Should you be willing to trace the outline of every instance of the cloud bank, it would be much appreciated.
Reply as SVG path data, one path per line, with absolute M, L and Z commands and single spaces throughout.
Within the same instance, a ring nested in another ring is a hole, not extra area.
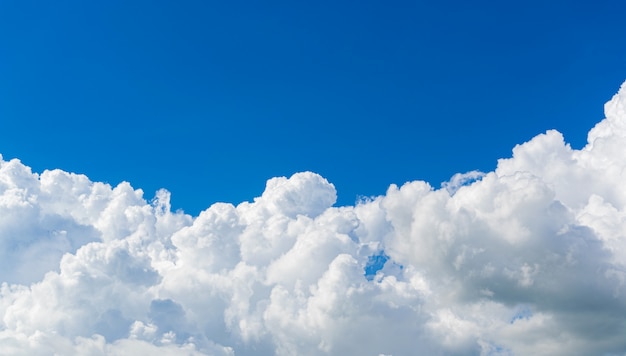
M 386 194 L 345 207 L 333 207 L 337 196 L 333 185 L 317 174 L 306 172 L 269 180 L 262 196 L 238 205 L 216 203 L 196 217 L 170 210 L 168 191 L 159 191 L 151 202 L 126 182 L 114 187 L 56 169 L 37 174 L 17 160 L 0 161 L 0 353 L 10 355 L 414 355 L 533 355 L 622 354 L 626 353 L 626 102 L 626 83 L 605 107 L 606 118 L 589 131 L 588 144 L 580 150 L 571 149 L 559 132 L 551 130 L 513 148 L 513 157 L 499 160 L 495 172 L 457 174 L 439 189 L 421 181 L 390 186 Z

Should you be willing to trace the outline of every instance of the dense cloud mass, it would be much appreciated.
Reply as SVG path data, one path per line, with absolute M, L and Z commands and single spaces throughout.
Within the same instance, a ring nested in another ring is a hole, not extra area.
M 495 172 L 458 174 L 437 189 L 422 181 L 390 186 L 386 194 L 346 207 L 333 207 L 337 196 L 333 185 L 317 174 L 306 172 L 269 180 L 262 196 L 236 206 L 223 203 L 213 205 L 196 218 L 170 209 L 168 192 L 162 189 L 151 202 L 126 182 L 114 187 L 58 170 L 34 173 L 18 160 L 0 161 L 0 353 L 10 355 L 403 355 L 591 355 L 626 354 L 626 146 L 626 83 L 605 108 L 606 118 L 590 130 L 586 147 L 574 151 L 554 129 L 514 148 L 512 158 L 499 160 Z

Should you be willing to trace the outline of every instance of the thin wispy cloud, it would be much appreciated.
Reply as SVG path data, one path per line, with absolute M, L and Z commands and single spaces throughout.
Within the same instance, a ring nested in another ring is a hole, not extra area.
M 0 353 L 20 355 L 80 354 L 85 355 L 331 355 L 354 354 L 537 355 L 608 354 L 626 351 L 626 157 L 626 84 L 605 107 L 606 118 L 589 131 L 587 146 L 572 150 L 559 132 L 550 130 L 514 148 L 512 158 L 500 159 L 494 172 L 458 174 L 438 189 L 421 180 L 390 187 L 385 195 L 362 200 L 354 206 L 333 207 L 337 196 L 334 185 L 311 171 L 268 180 L 264 193 L 252 202 L 214 204 L 196 217 L 171 211 L 169 193 L 162 189 L 152 200 L 126 182 L 115 187 L 59 170 L 36 173 L 18 160 L 0 161 Z

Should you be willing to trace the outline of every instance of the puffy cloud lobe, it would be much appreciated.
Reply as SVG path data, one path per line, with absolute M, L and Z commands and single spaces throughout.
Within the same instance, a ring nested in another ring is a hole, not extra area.
M 170 209 L 168 191 L 162 190 L 149 202 L 126 182 L 115 187 L 90 181 L 87 177 L 55 170 L 36 174 L 17 160 L 0 161 L 0 343 L 2 354 L 29 355 L 69 354 L 102 355 L 134 354 L 233 355 L 415 354 L 495 355 L 526 354 L 613 354 L 626 352 L 626 207 L 626 86 L 605 106 L 606 118 L 590 131 L 587 147 L 574 151 L 557 131 L 551 130 L 515 147 L 511 158 L 499 160 L 496 171 L 460 173 L 437 189 L 422 181 L 391 186 L 385 195 L 358 202 L 355 206 L 333 207 L 337 196 L 333 185 L 317 174 L 306 172 L 269 180 L 265 192 L 251 203 L 213 205 L 195 218 Z M 374 260 L 383 265 L 371 268 Z

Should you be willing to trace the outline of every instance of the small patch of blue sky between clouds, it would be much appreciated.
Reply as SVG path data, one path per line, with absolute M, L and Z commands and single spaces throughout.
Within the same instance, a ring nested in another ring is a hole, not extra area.
M 364 269 L 364 275 L 369 281 L 373 280 L 377 272 L 383 268 L 385 264 L 389 259 L 389 256 L 384 253 L 384 251 L 381 251 L 368 257 L 368 261 Z
M 364 268 L 364 275 L 369 282 L 375 279 L 377 273 L 383 269 L 389 261 L 396 269 L 402 270 L 403 266 L 391 260 L 389 256 L 382 250 L 378 252 L 369 256 L 366 264 Z
M 533 315 L 532 311 L 529 306 L 519 306 L 512 318 L 510 322 L 510 324 L 514 324 L 516 321 L 521 320 L 529 320 Z

